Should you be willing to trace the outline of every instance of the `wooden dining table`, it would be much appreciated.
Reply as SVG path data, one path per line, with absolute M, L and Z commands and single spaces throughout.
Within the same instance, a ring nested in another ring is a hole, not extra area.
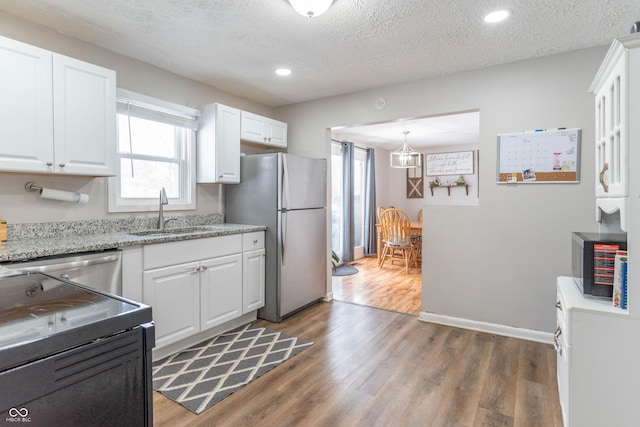
M 379 263 L 382 257 L 383 245 L 383 238 L 381 229 L 380 224 L 376 224 L 377 242 L 377 258 Z M 411 233 L 421 235 L 422 233 L 422 222 L 418 221 L 411 221 Z

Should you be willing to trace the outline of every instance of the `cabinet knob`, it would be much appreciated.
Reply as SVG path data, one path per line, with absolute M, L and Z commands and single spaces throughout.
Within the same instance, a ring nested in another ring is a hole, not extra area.
M 65 163 L 60 163 L 59 166 L 60 167 L 62 168 L 65 167 Z
M 258 243 L 258 240 L 256 239 L 254 239 L 253 243 L 256 244 Z
M 608 163 L 605 163 L 602 169 L 599 174 L 599 181 L 603 188 L 606 193 L 608 192 L 608 183 L 607 185 L 604 181 L 604 175 L 608 169 L 609 168 Z
M 49 167 L 50 167 L 54 164 L 52 162 L 48 162 L 45 164 Z
M 562 311 L 563 309 L 561 302 L 561 301 L 558 300 L 555 304 L 555 307 L 560 310 Z

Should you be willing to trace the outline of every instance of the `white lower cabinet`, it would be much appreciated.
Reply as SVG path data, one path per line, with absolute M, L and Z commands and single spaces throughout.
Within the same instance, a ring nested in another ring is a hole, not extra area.
M 123 288 L 125 297 L 134 298 L 140 296 L 143 303 L 151 305 L 156 329 L 156 346 L 153 354 L 163 356 L 234 328 L 255 319 L 257 310 L 264 305 L 265 266 L 264 249 L 264 231 L 216 237 L 146 245 L 137 250 L 131 249 L 124 251 Z M 135 278 L 138 273 L 142 276 L 141 291 L 135 290 Z
M 261 249 L 243 253 L 243 276 L 242 315 L 255 310 L 264 307 L 265 303 L 265 250 Z
M 640 341 L 637 334 L 640 329 L 640 319 L 634 318 L 624 311 L 613 307 L 610 300 L 584 296 L 571 277 L 559 277 L 557 281 L 557 327 L 555 335 L 557 354 L 557 382 L 563 418 L 565 427 L 637 426 L 640 419 L 640 406 L 637 401 L 637 387 L 640 382 L 640 372 L 637 368 L 640 358 Z
M 156 348 L 184 339 L 200 331 L 200 273 L 197 272 L 198 263 L 190 263 L 155 269 L 143 272 L 143 302 L 151 306 L 156 330 Z
M 243 258 L 242 253 L 209 260 L 201 263 L 203 269 L 201 273 L 200 296 L 200 323 L 202 331 L 238 317 L 244 314 L 242 310 L 243 287 L 242 266 Z

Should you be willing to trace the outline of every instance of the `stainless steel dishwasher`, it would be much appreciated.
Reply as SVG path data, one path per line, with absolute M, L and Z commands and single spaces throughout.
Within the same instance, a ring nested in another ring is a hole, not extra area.
M 122 263 L 121 250 L 108 250 L 97 252 L 87 252 L 68 255 L 38 258 L 31 261 L 7 263 L 3 264 L 4 267 L 22 272 L 38 272 L 47 274 L 84 285 L 100 291 L 122 296 Z

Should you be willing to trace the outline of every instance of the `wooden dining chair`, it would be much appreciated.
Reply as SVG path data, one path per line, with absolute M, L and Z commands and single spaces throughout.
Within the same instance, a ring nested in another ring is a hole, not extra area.
M 418 233 L 414 232 L 411 237 L 412 242 L 414 249 L 414 254 L 416 263 L 420 263 L 422 256 L 422 232 Z M 422 226 L 423 218 L 423 209 L 420 209 L 417 216 L 417 220 Z
M 416 257 L 411 237 L 411 223 L 408 215 L 403 211 L 399 209 L 386 209 L 381 215 L 380 222 L 382 231 L 384 247 L 379 268 L 383 267 L 388 254 L 392 251 L 392 254 L 400 254 L 405 263 L 405 272 L 408 273 L 409 263 L 415 261 Z M 393 263 L 393 256 L 390 261 Z
M 377 206 L 377 216 L 378 224 L 380 224 L 380 219 L 382 212 L 384 212 L 387 208 L 381 205 Z M 386 254 L 389 256 L 393 256 L 393 249 L 390 254 Z M 383 239 L 382 246 L 383 251 L 384 249 L 384 241 Z M 392 208 L 394 207 L 389 207 Z

